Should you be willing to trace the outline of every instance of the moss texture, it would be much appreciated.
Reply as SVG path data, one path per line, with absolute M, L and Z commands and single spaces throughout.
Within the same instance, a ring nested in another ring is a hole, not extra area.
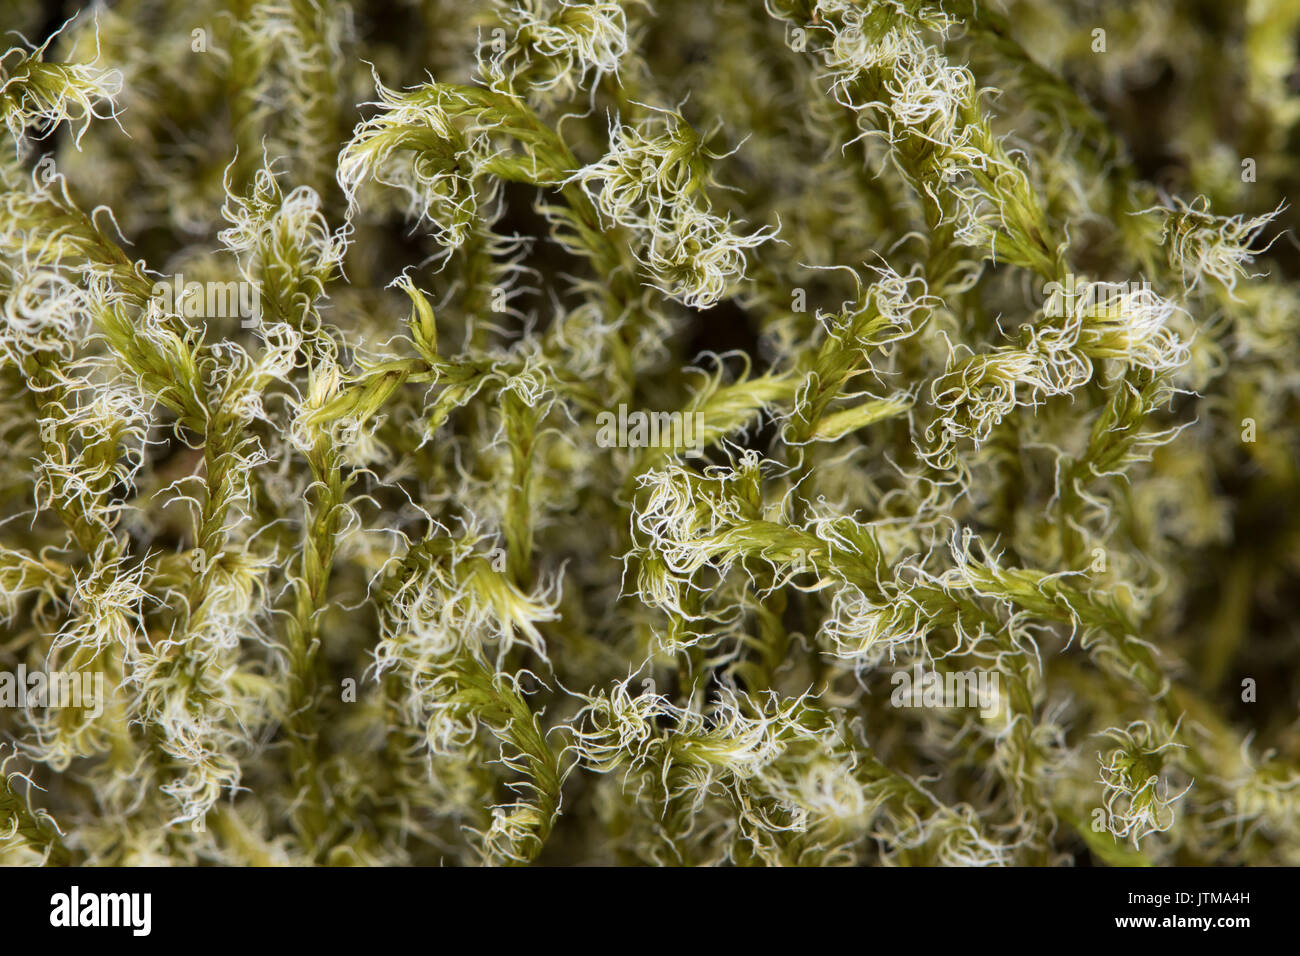
M 0 785 L 0 862 L 96 864 L 1300 864 L 1300 270 L 1286 195 L 1300 180 L 1300 8 L 1293 2 L 1099 4 L 1082 0 L 595 0 L 123 0 L 63 18 L 20 0 L 0 12 L 12 44 L 0 68 Z

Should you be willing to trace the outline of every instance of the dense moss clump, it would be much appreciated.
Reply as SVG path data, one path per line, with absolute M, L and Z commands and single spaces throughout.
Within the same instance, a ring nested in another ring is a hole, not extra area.
M 1300 271 L 1286 195 L 1300 180 L 1300 10 L 1293 2 L 1096 4 L 1087 0 L 478 0 L 122 0 L 44 22 L 48 4 L 9 0 L 0 16 L 12 44 L 0 65 L 0 570 L 0 861 L 21 863 L 1300 864 Z

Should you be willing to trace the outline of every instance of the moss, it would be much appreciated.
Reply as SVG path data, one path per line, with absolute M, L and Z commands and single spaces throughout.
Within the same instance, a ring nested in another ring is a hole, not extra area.
M 18 41 L 0 60 L 0 614 L 1 860 L 20 863 L 429 864 L 1300 864 L 1296 619 L 1300 576 L 1297 263 L 1288 234 L 1299 104 L 1293 11 L 1281 1 L 1211 13 L 1164 3 L 1104 11 L 1092 3 L 787 0 L 747 3 L 413 0 L 391 3 L 118 0 Z M 106 687 L 101 701 L 17 687 L 17 673 L 49 675 L 49 687 Z M 36 4 L 14 4 L 2 26 L 39 32 Z

